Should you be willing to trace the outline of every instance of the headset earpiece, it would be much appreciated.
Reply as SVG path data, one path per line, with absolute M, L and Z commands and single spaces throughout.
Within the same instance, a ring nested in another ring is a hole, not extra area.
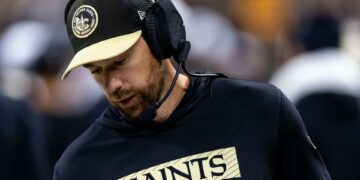
M 170 58 L 172 54 L 171 53 L 169 41 L 165 41 L 164 39 L 170 39 L 168 38 L 164 38 L 164 36 L 168 36 L 168 32 L 162 33 L 159 31 L 163 31 L 164 27 L 160 27 L 163 22 L 159 22 L 159 16 L 163 16 L 158 13 L 162 13 L 160 8 L 158 4 L 156 3 L 155 2 L 147 13 L 147 15 L 145 19 L 145 33 L 144 35 L 148 43 L 151 50 L 156 58 L 160 60 L 163 59 Z
M 182 42 L 186 40 L 185 28 L 183 24 L 183 20 L 173 4 L 172 4 L 171 0 L 158 0 L 151 6 L 147 13 L 145 20 L 145 35 L 144 35 L 153 53 L 158 59 L 162 59 L 169 58 L 172 56 L 177 57 L 181 50 Z M 177 60 L 177 58 L 174 59 Z

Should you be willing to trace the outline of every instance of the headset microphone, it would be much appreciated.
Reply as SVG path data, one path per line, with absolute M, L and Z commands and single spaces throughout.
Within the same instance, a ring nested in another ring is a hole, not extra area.
M 167 92 L 163 98 L 158 102 L 156 102 L 149 106 L 144 109 L 139 116 L 139 118 L 140 122 L 146 125 L 147 124 L 151 124 L 155 122 L 153 120 L 156 116 L 156 111 L 165 101 L 169 96 L 175 86 L 177 80 L 182 66 L 182 61 L 178 66 L 176 72 L 176 73 L 170 86 Z

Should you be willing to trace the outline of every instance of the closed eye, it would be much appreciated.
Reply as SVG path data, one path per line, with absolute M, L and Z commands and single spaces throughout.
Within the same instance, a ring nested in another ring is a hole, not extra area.
M 119 60 L 113 62 L 108 68 L 110 70 L 114 70 L 121 66 L 125 64 L 126 60 L 126 58 Z
M 116 66 L 119 66 L 124 64 L 126 60 L 126 58 L 119 60 L 114 62 L 113 64 Z
M 91 74 L 97 74 L 101 72 L 101 68 L 96 67 L 96 66 L 91 65 L 87 65 L 87 64 L 83 66 L 91 72 Z
M 92 74 L 97 74 L 101 72 L 100 68 L 95 68 L 97 69 L 89 69 Z

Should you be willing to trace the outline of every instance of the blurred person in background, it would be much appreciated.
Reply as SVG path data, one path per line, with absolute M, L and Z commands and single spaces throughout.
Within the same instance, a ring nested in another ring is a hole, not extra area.
M 45 128 L 42 123 L 42 120 L 30 105 L 25 101 L 4 93 L 5 87 L 5 83 L 8 77 L 12 75 L 7 70 L 6 64 L 3 57 L 0 54 L 0 148 L 0 175 L 1 179 L 16 180 L 24 179 L 39 180 L 44 180 L 48 179 L 50 174 L 48 160 Z M 9 47 L 15 50 L 18 47 Z M 16 92 L 12 94 L 17 94 Z
M 304 19 L 294 34 L 294 46 L 299 53 L 295 56 L 287 61 L 288 62 L 279 68 L 270 81 L 282 89 L 288 95 L 291 100 L 295 102 L 308 93 L 327 89 L 341 93 L 349 94 L 355 96 L 359 96 L 359 60 L 351 53 L 341 47 L 341 23 L 339 18 L 327 13 L 318 13 Z
M 66 35 L 49 24 L 37 21 L 21 21 L 11 25 L 5 30 L 3 35 L 0 40 L 0 56 L 2 60 L 2 68 L 3 82 L 1 86 L 2 91 L 9 97 L 29 102 L 42 118 L 42 125 L 46 131 L 42 138 L 46 141 L 47 158 L 49 161 L 48 166 L 50 170 L 49 174 L 52 174 L 52 170 L 55 163 L 68 145 L 73 140 L 91 124 L 93 119 L 99 115 L 106 106 L 107 103 L 101 92 L 92 80 L 84 76 L 84 71 L 77 71 L 74 76 L 67 81 L 61 81 L 59 74 L 63 69 L 67 62 L 68 57 L 71 56 L 71 48 L 66 42 Z M 74 93 L 68 94 L 71 89 Z M 75 84 L 80 86 L 75 88 Z
M 23 100 L 13 99 L 7 96 L 3 93 L 4 83 L 3 83 L 9 74 L 6 74 L 5 68 L 2 60 L 0 57 L 0 138 L 0 175 L 1 179 L 14 180 L 26 179 L 35 180 L 44 180 L 48 179 L 51 172 L 49 172 L 48 156 L 46 150 L 47 146 L 46 141 L 45 129 L 40 118 L 30 106 L 30 105 Z
M 15 100 L 5 96 L 0 91 L 0 168 L 0 178 L 6 180 L 19 180 L 23 179 L 36 180 L 45 180 L 49 179 L 50 168 L 48 164 L 48 158 L 46 150 L 46 141 L 45 130 L 39 117 L 29 105 L 23 101 Z
M 303 51 L 279 68 L 270 81 L 280 88 L 296 105 L 312 138 L 323 158 L 334 180 L 356 180 L 360 179 L 359 165 L 360 159 L 360 108 L 359 104 L 360 96 L 360 64 L 358 59 L 350 53 L 341 47 L 341 32 L 342 26 L 341 19 L 326 12 L 319 12 L 304 19 L 299 25 L 295 37 L 297 47 Z

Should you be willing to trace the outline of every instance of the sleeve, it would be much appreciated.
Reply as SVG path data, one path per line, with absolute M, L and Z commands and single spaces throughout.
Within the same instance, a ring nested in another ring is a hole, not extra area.
M 321 157 L 316 148 L 312 142 L 306 130 L 303 122 L 298 112 L 292 103 L 281 93 L 280 102 L 279 118 L 278 141 L 277 168 L 277 179 L 283 179 L 302 180 L 306 179 L 317 180 L 330 180 L 331 178 L 323 161 Z

